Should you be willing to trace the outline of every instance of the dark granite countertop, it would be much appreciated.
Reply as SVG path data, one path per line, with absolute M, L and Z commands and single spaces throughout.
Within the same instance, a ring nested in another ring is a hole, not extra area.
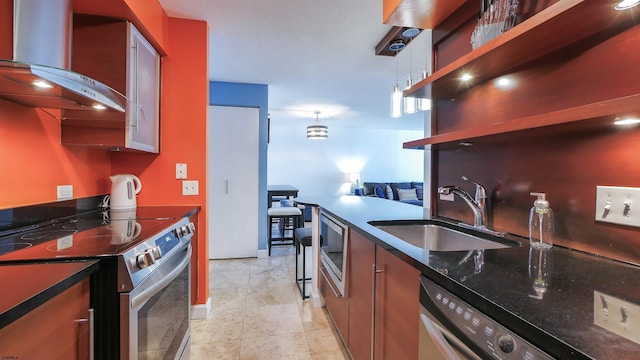
M 519 238 L 523 246 L 503 249 L 483 250 L 484 265 L 481 272 L 476 273 L 473 262 L 463 261 L 468 252 L 438 252 L 421 249 L 399 239 L 369 224 L 369 220 L 428 219 L 429 215 L 420 207 L 372 197 L 343 196 L 339 197 L 306 197 L 295 199 L 299 203 L 319 206 L 323 209 L 346 221 L 349 226 L 417 268 L 426 276 L 555 357 L 564 359 L 571 358 L 618 359 L 635 358 L 640 351 L 640 345 L 593 324 L 594 318 L 594 305 L 600 312 L 599 298 L 594 299 L 594 290 L 634 304 L 640 304 L 640 267 L 556 246 L 543 254 L 546 288 L 542 296 L 534 290 L 533 283 L 536 277 L 540 251 L 531 251 L 526 238 Z M 612 318 L 620 315 L 612 312 Z
M 98 270 L 99 261 L 94 260 L 86 261 L 27 264 L 0 265 L 0 286 L 3 294 L 0 298 L 0 329 L 48 301 L 65 290 L 89 276 Z

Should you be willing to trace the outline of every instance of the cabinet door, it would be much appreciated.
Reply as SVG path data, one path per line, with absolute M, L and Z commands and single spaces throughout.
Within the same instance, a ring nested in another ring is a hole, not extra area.
M 138 30 L 129 23 L 129 39 L 127 96 L 130 102 L 127 107 L 127 147 L 155 153 L 159 153 L 159 88 L 160 58 L 158 54 L 145 38 L 140 34 Z
M 349 245 L 350 262 L 349 267 L 349 340 L 348 347 L 354 359 L 371 359 L 373 328 L 373 301 L 374 297 L 373 290 L 373 282 L 375 278 L 375 244 L 356 231 L 350 230 Z
M 259 109 L 254 108 L 219 106 L 209 106 L 209 112 L 207 144 L 208 190 L 208 200 L 211 210 L 209 214 L 209 259 L 256 257 L 258 252 L 259 188 Z
M 319 267 L 318 286 L 326 307 L 345 345 L 349 343 L 349 303 L 348 299 L 341 296 L 337 290 L 337 286 L 331 282 L 330 276 L 326 274 L 327 271 L 321 263 Z
M 418 359 L 419 317 L 420 313 L 419 302 L 419 271 L 381 247 L 376 245 L 376 269 L 381 272 L 376 273 L 375 306 L 375 359 Z
M 89 303 L 89 280 L 86 279 L 63 292 L 0 330 L 0 354 L 3 359 L 89 359 L 89 325 L 88 321 Z

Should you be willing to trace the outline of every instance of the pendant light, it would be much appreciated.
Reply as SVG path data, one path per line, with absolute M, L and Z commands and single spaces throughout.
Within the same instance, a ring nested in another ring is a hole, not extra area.
M 418 112 L 417 98 L 412 96 L 404 97 L 404 112 L 408 114 L 412 114 Z M 409 63 L 409 72 L 405 90 L 410 88 L 414 85 L 415 77 L 412 73 L 412 46 L 410 46 Z M 402 33 L 403 36 L 409 38 L 409 42 L 411 42 L 413 38 L 419 34 L 421 30 L 414 28 L 409 28 Z
M 328 126 L 319 124 L 319 117 L 320 111 L 315 111 L 316 117 L 314 125 L 307 126 L 307 139 L 328 139 Z
M 402 114 L 402 102 L 403 94 L 399 87 L 398 82 L 398 52 L 404 48 L 405 44 L 403 40 L 395 40 L 389 47 L 390 51 L 395 51 L 396 63 L 396 82 L 394 86 L 393 91 L 391 95 L 390 112 L 390 116 L 393 118 L 399 118 Z
M 432 40 L 431 35 L 431 30 L 425 30 L 427 33 L 423 37 L 426 35 L 424 50 L 425 48 L 425 64 L 421 74 L 420 80 L 426 79 L 431 73 L 431 53 L 430 49 Z M 418 111 L 427 111 L 431 110 L 431 98 L 419 98 L 418 101 Z

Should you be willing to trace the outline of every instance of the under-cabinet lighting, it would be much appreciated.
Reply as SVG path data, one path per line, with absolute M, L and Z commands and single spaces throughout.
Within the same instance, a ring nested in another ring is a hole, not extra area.
M 640 119 L 636 118 L 627 118 L 623 119 L 619 119 L 615 121 L 614 120 L 614 125 L 623 126 L 633 125 L 640 124 Z
M 640 0 L 622 0 L 624 1 L 620 1 L 614 8 L 616 10 L 625 10 L 633 7 L 639 4 L 640 4 Z
M 105 110 L 106 108 L 107 107 L 101 104 L 95 104 L 91 106 L 93 107 L 91 108 L 93 108 L 97 110 Z
M 45 89 L 52 88 L 53 88 L 53 86 L 46 82 L 42 80 L 37 80 L 33 82 L 33 85 L 39 88 Z
M 474 78 L 473 77 L 472 75 L 468 73 L 464 73 L 460 78 L 461 81 L 466 82 L 467 82 Z
M 516 82 L 512 77 L 504 76 L 499 78 L 498 78 L 495 83 L 496 87 L 501 89 L 506 90 L 514 88 L 516 86 Z
M 474 143 L 470 142 L 461 142 L 457 145 L 464 147 L 470 147 L 474 145 Z

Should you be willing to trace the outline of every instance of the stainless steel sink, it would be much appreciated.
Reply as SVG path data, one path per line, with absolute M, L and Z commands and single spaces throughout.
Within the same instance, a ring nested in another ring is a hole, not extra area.
M 373 221 L 368 223 L 373 226 L 415 246 L 432 251 L 464 251 L 480 249 L 498 249 L 519 246 L 519 242 L 500 237 L 489 235 L 481 232 L 461 228 L 457 229 L 455 225 L 433 220 L 397 220 L 395 221 Z

